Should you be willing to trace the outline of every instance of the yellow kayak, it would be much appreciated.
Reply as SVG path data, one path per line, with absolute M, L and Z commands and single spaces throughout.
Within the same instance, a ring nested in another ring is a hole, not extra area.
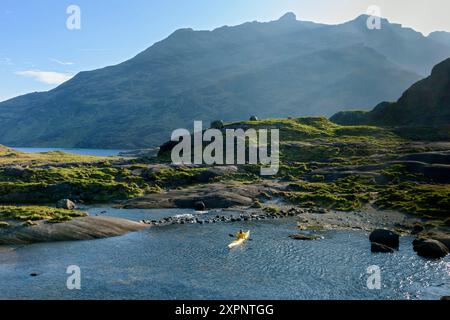
M 247 240 L 249 239 L 250 235 L 250 231 L 246 231 L 248 232 L 244 232 L 241 234 L 236 234 L 236 237 L 237 239 L 230 243 L 228 246 L 230 249 L 234 247 L 238 246 L 242 244 Z

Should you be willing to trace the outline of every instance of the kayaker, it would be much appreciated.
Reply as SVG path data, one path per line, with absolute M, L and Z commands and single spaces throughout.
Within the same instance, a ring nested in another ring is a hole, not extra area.
M 245 238 L 245 233 L 242 229 L 237 233 L 236 237 L 239 239 Z

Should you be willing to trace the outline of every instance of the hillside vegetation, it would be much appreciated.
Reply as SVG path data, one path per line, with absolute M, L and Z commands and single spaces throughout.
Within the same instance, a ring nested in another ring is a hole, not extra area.
M 159 158 L 140 158 L 130 159 L 112 158 L 106 159 L 93 157 L 76 159 L 73 155 L 60 154 L 60 161 L 44 162 L 45 154 L 11 156 L 12 150 L 4 148 L 0 163 L 0 203 L 16 206 L 26 204 L 51 204 L 60 199 L 66 198 L 89 203 L 119 201 L 150 195 L 170 190 L 196 190 L 188 188 L 212 185 L 242 190 L 259 186 L 255 200 L 255 206 L 260 206 L 266 199 L 276 197 L 301 207 L 322 208 L 345 211 L 357 210 L 369 205 L 381 209 L 397 210 L 444 222 L 450 212 L 449 187 L 450 142 L 424 143 L 401 138 L 388 128 L 362 125 L 354 126 L 344 126 L 336 124 L 323 117 L 295 118 L 225 123 L 224 130 L 234 128 L 276 128 L 280 130 L 281 165 L 277 175 L 263 177 L 259 175 L 259 166 L 247 164 L 228 169 L 206 166 L 175 166 L 170 163 L 170 149 L 160 153 Z

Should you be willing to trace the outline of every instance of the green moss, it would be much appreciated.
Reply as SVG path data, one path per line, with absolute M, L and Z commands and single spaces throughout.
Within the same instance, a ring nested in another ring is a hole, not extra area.
M 253 173 L 241 172 L 236 172 L 238 173 L 234 173 L 223 175 L 224 176 L 219 176 L 213 179 L 212 182 L 225 182 L 229 181 L 244 182 L 253 182 L 260 181 L 261 177 L 258 175 Z
M 4 221 L 0 221 L 0 229 L 9 227 L 9 223 Z
M 310 172 L 311 170 L 308 164 L 303 162 L 295 162 L 293 163 L 282 163 L 279 168 L 278 177 L 282 177 L 289 180 L 298 180 L 305 175 L 305 174 Z
M 396 183 L 404 181 L 423 181 L 425 180 L 423 174 L 416 173 L 412 173 L 405 165 L 399 164 L 394 164 L 382 170 L 380 170 L 380 173 L 384 175 L 386 177 L 390 178 L 392 182 Z
M 448 217 L 450 214 L 450 185 L 425 185 L 414 183 L 403 183 L 398 185 L 393 185 L 381 191 L 378 198 L 375 203 L 380 209 L 392 209 L 404 212 L 433 218 L 440 217 Z
M 390 130 L 372 126 L 341 126 L 334 123 L 323 117 L 305 117 L 293 119 L 270 119 L 255 121 L 248 121 L 231 123 L 225 125 L 224 129 L 280 129 L 280 154 L 282 162 L 307 162 L 311 161 L 322 162 L 329 162 L 336 158 L 361 157 L 365 157 L 388 150 L 393 150 L 394 147 L 399 145 L 403 140 Z M 158 155 L 160 160 L 165 160 L 169 159 L 170 149 Z
M 71 154 L 59 151 L 46 152 L 40 153 L 28 153 L 20 152 L 16 150 L 8 148 L 4 146 L 0 145 L 0 165 L 24 164 L 25 163 L 29 165 L 39 166 L 52 164 L 71 163 L 78 163 L 82 164 L 93 163 L 101 163 L 106 161 L 110 158 L 105 157 L 101 157 Z
M 153 186 L 148 186 L 148 187 L 144 189 L 144 191 L 146 194 L 159 193 L 163 191 L 163 189 L 157 185 L 151 185 Z
M 354 195 L 338 195 L 327 192 L 318 191 L 309 193 L 305 192 L 298 192 L 284 193 L 283 195 L 289 202 L 300 205 L 306 207 L 310 207 L 315 206 L 332 209 L 343 211 L 350 211 L 355 210 L 361 207 L 361 203 L 359 198 Z
M 86 213 L 79 211 L 60 209 L 42 206 L 0 206 L 0 220 L 4 220 L 29 221 L 33 221 L 48 220 L 52 222 L 58 222 L 67 221 L 75 217 L 82 217 L 87 215 Z
M 253 208 L 262 208 L 262 204 L 258 201 L 254 201 L 251 206 Z
M 320 207 L 344 211 L 351 211 L 359 208 L 370 200 L 370 192 L 376 190 L 375 182 L 370 178 L 353 176 L 338 180 L 332 183 L 316 182 L 307 182 L 291 183 L 288 187 L 289 191 L 280 193 L 287 201 L 296 204 L 306 207 Z
M 26 221 L 21 225 L 26 226 L 34 226 L 38 224 L 34 221 L 28 220 Z
M 104 163 L 100 166 L 94 166 L 90 165 L 61 167 L 37 168 L 31 168 L 17 172 L 13 170 L 5 168 L 0 170 L 0 202 L 7 203 L 47 203 L 56 201 L 63 198 L 68 198 L 76 200 L 83 200 L 89 202 L 100 202 L 109 201 L 117 199 L 124 199 L 141 195 L 143 190 L 149 186 L 141 177 L 132 175 L 128 169 L 116 168 L 107 163 Z
M 271 206 L 264 207 L 263 210 L 265 212 L 271 214 L 279 214 L 281 210 L 277 206 L 273 205 L 269 205 Z
M 179 167 L 175 168 L 167 167 L 163 167 L 157 170 L 149 170 L 143 173 L 144 179 L 148 182 L 154 183 L 159 186 L 166 186 L 173 185 L 188 184 L 197 182 L 198 175 L 207 168 L 201 168 Z

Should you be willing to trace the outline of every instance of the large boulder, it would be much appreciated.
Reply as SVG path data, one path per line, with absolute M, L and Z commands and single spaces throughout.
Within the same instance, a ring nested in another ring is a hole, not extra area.
M 372 243 L 373 242 L 395 249 L 399 247 L 399 234 L 396 233 L 392 231 L 383 229 L 376 229 L 370 234 L 369 239 Z
M 205 211 L 206 207 L 204 202 L 202 201 L 197 201 L 194 205 L 196 211 Z
M 56 207 L 58 208 L 70 210 L 74 210 L 76 206 L 74 202 L 68 199 L 62 199 L 57 202 Z
M 446 237 L 445 238 L 443 237 L 434 237 L 434 239 L 440 242 L 446 246 L 450 253 L 450 238 Z
M 372 242 L 371 245 L 371 252 L 376 253 L 393 253 L 394 251 L 394 249 L 388 246 L 374 242 Z
M 424 240 L 417 240 L 413 241 L 413 247 L 414 251 L 416 251 L 418 255 L 424 257 L 424 258 L 437 259 L 445 257 L 449 252 L 449 248 L 441 242 L 437 240 L 431 239 Z

